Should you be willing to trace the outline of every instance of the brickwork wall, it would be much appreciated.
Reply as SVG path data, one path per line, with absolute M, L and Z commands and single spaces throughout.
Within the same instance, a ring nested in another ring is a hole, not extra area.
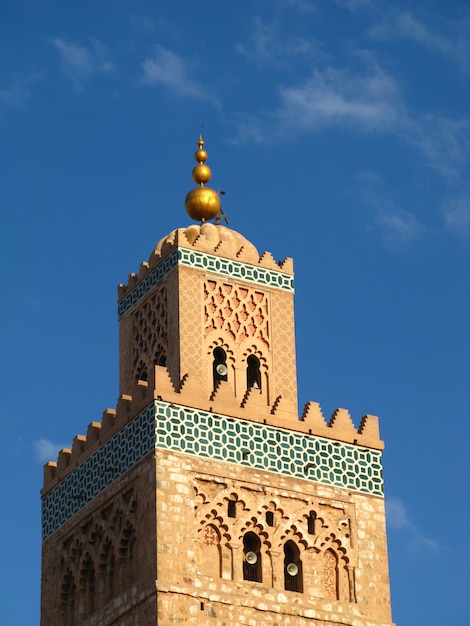
M 157 579 L 159 624 L 185 623 L 210 624 L 350 624 L 357 626 L 389 626 L 391 622 L 383 499 L 272 474 L 162 451 L 157 452 Z M 243 579 L 243 537 L 248 532 L 254 532 L 261 540 L 262 582 L 252 582 Z M 302 564 L 304 592 L 286 591 L 284 581 L 284 559 L 283 546 L 289 539 L 299 547 Z M 337 575 L 333 597 L 328 583 L 325 554 L 337 557 Z M 229 500 L 234 503 L 235 517 L 228 515 Z M 309 528 L 308 519 L 312 511 L 316 514 L 314 525 Z M 270 526 L 266 512 L 273 513 Z

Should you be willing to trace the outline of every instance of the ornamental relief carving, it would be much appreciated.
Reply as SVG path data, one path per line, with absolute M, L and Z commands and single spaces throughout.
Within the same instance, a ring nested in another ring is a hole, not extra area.
M 133 374 L 135 380 L 146 380 L 150 368 L 154 365 L 166 365 L 168 337 L 167 318 L 166 284 L 162 284 L 153 295 L 144 302 L 133 315 Z
M 267 294 L 259 290 L 239 285 L 234 285 L 215 280 L 206 279 L 203 286 L 204 316 L 204 332 L 206 337 L 215 331 L 225 331 L 231 339 L 241 342 L 248 338 L 259 339 L 268 349 L 270 346 L 269 299 Z
M 287 590 L 302 592 L 305 588 L 311 596 L 355 602 L 354 569 L 357 565 L 357 551 L 352 540 L 355 524 L 353 503 L 330 501 L 324 499 L 280 496 L 276 494 L 263 492 L 243 485 L 212 483 L 196 479 L 194 484 L 195 490 L 195 520 L 197 543 L 201 546 L 200 556 L 202 573 L 210 576 L 263 582 L 268 586 L 283 587 Z M 246 572 L 251 568 L 242 566 L 246 561 L 246 537 L 256 537 L 255 545 L 259 545 L 260 568 L 257 577 L 246 578 Z M 209 548 L 213 563 L 217 562 L 217 575 L 208 560 Z M 288 554 L 296 554 L 296 563 L 286 563 Z

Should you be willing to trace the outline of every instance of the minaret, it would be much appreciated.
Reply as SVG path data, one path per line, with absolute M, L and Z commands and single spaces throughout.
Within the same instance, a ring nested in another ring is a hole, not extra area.
M 120 330 L 120 395 L 116 409 L 106 409 L 100 422 L 91 422 L 86 436 L 76 436 L 70 449 L 61 450 L 57 463 L 47 463 L 42 493 L 43 515 L 42 626 L 59 625 L 242 624 L 391 626 L 381 455 L 383 449 L 376 416 L 365 416 L 356 429 L 346 409 L 337 409 L 327 424 L 317 403 L 309 402 L 298 415 L 294 331 L 292 259 L 277 263 L 269 252 L 260 254 L 244 236 L 220 224 L 220 194 L 206 185 L 212 176 L 201 136 L 192 175 L 197 186 L 186 195 L 186 213 L 199 223 L 177 229 L 159 241 L 149 259 L 119 288 L 118 311 Z

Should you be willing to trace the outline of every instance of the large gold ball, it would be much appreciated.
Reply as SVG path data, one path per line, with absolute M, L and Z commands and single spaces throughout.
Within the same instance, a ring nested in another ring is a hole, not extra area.
M 200 187 L 192 190 L 187 194 L 185 201 L 185 207 L 188 214 L 191 218 L 198 221 L 209 220 L 215 217 L 220 210 L 220 198 L 216 191 L 210 188 L 204 187 Z
M 196 151 L 194 156 L 196 161 L 199 163 L 203 163 L 207 160 L 208 156 L 208 154 L 205 150 L 201 149 L 200 149 Z
M 193 168 L 192 173 L 192 177 L 195 182 L 199 184 L 202 183 L 206 183 L 210 180 L 211 176 L 211 171 L 208 166 L 203 164 L 199 164 Z

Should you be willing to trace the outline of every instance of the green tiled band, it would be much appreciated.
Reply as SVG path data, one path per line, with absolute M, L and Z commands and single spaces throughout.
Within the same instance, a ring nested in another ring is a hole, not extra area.
M 364 493 L 383 496 L 381 452 L 374 450 L 262 424 L 157 401 L 145 409 L 85 460 L 42 498 L 42 527 L 44 540 L 108 487 L 155 449 L 170 450 L 194 456 L 217 460 Z
M 290 292 L 294 292 L 294 281 L 293 276 L 282 272 L 263 268 L 184 248 L 177 248 L 155 268 L 128 294 L 118 303 L 118 317 L 120 317 L 130 309 L 143 297 L 167 274 L 178 265 L 195 268 L 249 282 L 265 287 L 266 286 Z
M 180 406 L 156 402 L 156 448 L 169 449 L 189 454 L 237 464 L 356 491 L 383 496 L 381 452 L 284 429 Z

